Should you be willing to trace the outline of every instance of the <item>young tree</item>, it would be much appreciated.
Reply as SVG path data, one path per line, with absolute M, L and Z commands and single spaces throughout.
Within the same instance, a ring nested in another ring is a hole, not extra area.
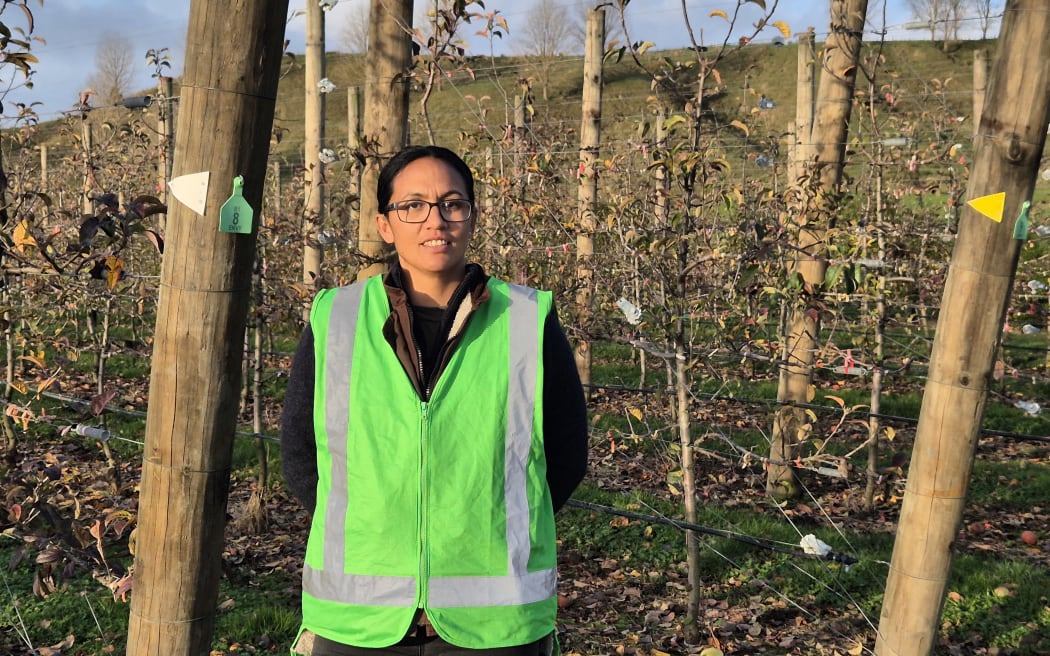
M 113 32 L 106 32 L 96 50 L 95 61 L 96 70 L 89 78 L 87 83 L 89 87 L 95 89 L 103 103 L 111 105 L 119 103 L 129 89 L 133 74 L 131 42 L 125 37 Z
M 522 50 L 536 66 L 544 101 L 548 100 L 550 73 L 557 56 L 565 53 L 573 43 L 579 30 L 577 18 L 555 0 L 539 0 L 527 13 L 520 32 Z
M 1003 9 L 1002 3 L 991 0 L 971 0 L 972 5 L 980 26 L 982 34 L 982 40 L 987 39 L 991 24 L 993 20 Z
M 367 4 L 358 4 L 353 7 L 345 19 L 340 32 L 342 45 L 346 48 L 347 52 L 354 54 L 363 54 L 368 48 L 368 26 L 369 8 Z
M 943 42 L 943 48 L 947 50 L 949 43 L 958 38 L 959 25 L 966 12 L 968 0 L 907 0 L 914 18 L 927 24 L 930 34 L 931 41 L 936 41 L 940 37 Z

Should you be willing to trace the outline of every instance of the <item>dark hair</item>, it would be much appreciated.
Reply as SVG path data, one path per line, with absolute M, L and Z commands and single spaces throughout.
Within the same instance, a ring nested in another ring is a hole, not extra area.
M 454 152 L 444 147 L 429 145 L 411 145 L 406 147 L 392 157 L 383 167 L 378 176 L 376 193 L 380 213 L 388 205 L 393 193 L 393 182 L 396 177 L 407 165 L 416 160 L 428 157 L 442 161 L 454 169 L 461 177 L 465 185 L 468 199 L 473 204 L 475 199 L 473 174 L 468 165 Z

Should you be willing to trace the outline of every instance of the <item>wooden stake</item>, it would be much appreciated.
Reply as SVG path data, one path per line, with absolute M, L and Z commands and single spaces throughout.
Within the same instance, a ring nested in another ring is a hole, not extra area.
M 973 87 L 973 114 L 974 136 L 976 137 L 979 131 L 980 121 L 981 115 L 985 101 L 988 72 L 988 60 L 986 51 L 982 49 L 974 50 Z
M 983 412 L 1019 254 L 1024 240 L 1013 238 L 1022 203 L 1032 197 L 1050 115 L 1050 18 L 1044 0 L 1008 0 L 1003 15 L 998 48 L 983 109 L 966 199 L 970 200 L 1001 192 L 1006 194 L 1002 221 L 998 223 L 965 204 L 942 297 L 928 374 L 889 574 L 875 650 L 881 656 L 930 654 L 936 641 L 951 563 L 951 551 L 964 509 Z
M 797 404 L 808 402 L 820 327 L 820 295 L 827 266 L 824 255 L 826 227 L 836 209 L 829 200 L 838 190 L 840 184 L 868 0 L 832 0 L 829 36 L 824 46 L 816 112 L 811 131 L 810 145 L 803 144 L 804 171 L 810 175 L 805 184 L 796 183 L 801 219 L 797 225 L 794 261 L 789 264 L 788 275 L 799 275 L 805 288 L 797 302 L 786 306 L 786 332 L 782 339 L 784 356 L 778 384 L 778 403 Z M 796 405 L 782 405 L 774 420 L 766 485 L 767 493 L 779 498 L 797 496 L 798 488 L 792 463 L 796 458 L 800 434 L 807 422 L 803 411 Z
M 580 318 L 585 326 L 589 321 L 593 307 L 594 273 L 594 233 L 596 226 L 595 210 L 597 205 L 597 173 L 595 166 L 599 155 L 602 102 L 603 74 L 603 50 L 605 39 L 605 11 L 601 7 L 587 12 L 586 36 L 580 141 L 580 182 L 578 192 L 579 231 L 577 235 L 577 274 L 579 285 L 576 297 L 576 303 Z M 579 341 L 575 350 L 576 363 L 583 385 L 591 383 L 591 353 L 590 342 L 585 339 Z
M 368 48 L 365 58 L 365 69 L 368 73 L 365 85 L 363 132 L 369 148 L 361 178 L 361 193 L 358 248 L 362 255 L 374 261 L 360 269 L 357 276 L 359 281 L 386 271 L 389 267 L 390 250 L 379 235 L 375 220 L 378 210 L 375 190 L 379 172 L 385 159 L 393 155 L 407 144 L 408 132 L 409 81 L 408 72 L 412 62 L 412 46 L 411 33 L 413 0 L 371 0 L 369 17 Z
M 242 0 L 236 3 L 193 0 L 190 5 L 186 62 L 181 93 L 174 176 L 211 171 L 204 217 L 178 201 L 172 203 L 161 281 L 150 386 L 137 533 L 137 545 L 127 651 L 130 656 L 196 656 L 209 653 L 215 618 L 232 454 L 256 230 L 248 234 L 219 233 L 219 209 L 232 193 L 234 176 L 244 176 L 243 197 L 259 217 L 288 6 L 287 0 Z
M 325 166 L 320 157 L 320 152 L 325 142 L 325 98 L 319 87 L 319 83 L 325 76 L 325 21 L 324 12 L 318 2 L 307 2 L 305 10 L 306 18 L 305 68 L 304 75 L 305 85 L 304 150 L 307 179 L 303 229 L 302 281 L 304 289 L 316 291 L 321 286 L 321 266 L 323 255 L 321 234 L 325 217 L 324 188 Z M 304 321 L 309 321 L 310 296 L 303 305 L 302 316 Z

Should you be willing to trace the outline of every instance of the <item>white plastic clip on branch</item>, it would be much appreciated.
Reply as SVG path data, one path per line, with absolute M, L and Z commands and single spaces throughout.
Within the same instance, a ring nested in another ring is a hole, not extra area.
M 338 2 L 338 0 L 319 0 L 318 3 L 319 7 L 324 11 L 330 11 Z

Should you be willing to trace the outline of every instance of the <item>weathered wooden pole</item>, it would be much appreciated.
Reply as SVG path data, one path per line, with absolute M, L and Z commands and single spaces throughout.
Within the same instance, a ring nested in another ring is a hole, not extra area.
M 304 80 L 304 164 L 307 176 L 306 193 L 302 231 L 303 246 L 302 265 L 302 281 L 304 289 L 315 291 L 319 288 L 323 255 L 320 236 L 325 218 L 324 187 L 325 170 L 320 154 L 325 141 L 325 98 L 319 85 L 325 74 L 325 13 L 318 2 L 308 0 L 305 4 L 306 30 Z M 306 298 L 302 310 L 303 321 L 309 320 L 310 298 Z
M 791 130 L 794 136 L 792 140 L 788 165 L 789 184 L 797 184 L 798 179 L 804 174 L 805 164 L 808 160 L 807 149 L 811 142 L 811 135 L 814 111 L 814 98 L 817 78 L 815 74 L 815 33 L 811 27 L 806 33 L 799 35 L 799 41 L 797 57 L 796 108 L 795 120 Z
M 358 248 L 362 255 L 372 261 L 359 270 L 357 279 L 362 280 L 387 270 L 389 249 L 379 234 L 374 218 L 379 210 L 375 196 L 375 189 L 379 171 L 385 160 L 407 144 L 408 132 L 409 82 L 408 71 L 412 62 L 412 46 L 411 33 L 413 0 L 371 0 L 368 33 L 368 47 L 365 57 L 365 69 L 368 73 L 365 84 L 363 131 L 364 140 L 375 148 L 367 153 L 361 177 L 361 193 Z
M 48 159 L 48 148 L 46 144 L 42 144 L 39 146 L 40 158 L 40 183 L 42 189 L 46 189 L 49 181 L 49 172 L 48 168 L 49 164 Z
M 151 375 L 138 521 L 136 558 L 127 650 L 131 656 L 208 655 L 215 621 L 231 463 L 256 234 L 219 233 L 219 208 L 230 198 L 235 176 L 244 176 L 243 196 L 259 216 L 276 95 L 288 3 L 284 0 L 192 0 L 190 8 L 186 51 L 173 175 L 210 172 L 203 217 L 180 202 L 172 202 L 163 265 Z
M 577 268 L 578 288 L 576 296 L 576 304 L 581 320 L 585 325 L 589 322 L 593 308 L 594 274 L 594 233 L 596 226 L 597 188 L 597 171 L 595 167 L 599 153 L 602 105 L 603 65 L 605 34 L 605 12 L 603 8 L 591 9 L 587 14 L 580 138 L 580 178 L 578 188 L 579 230 L 577 236 Z M 576 344 L 575 353 L 576 363 L 582 382 L 586 385 L 591 382 L 591 346 L 589 340 L 583 338 Z
M 173 163 L 174 149 L 174 118 L 173 79 L 169 76 L 160 76 L 158 80 L 158 137 L 159 141 L 158 172 L 158 197 L 166 206 L 170 203 L 167 183 L 171 176 Z M 162 235 L 166 232 L 167 214 L 158 215 L 158 225 Z
M 93 130 L 92 125 L 88 119 L 86 110 L 82 115 L 82 144 L 84 160 L 84 174 L 82 186 L 81 203 L 81 210 L 84 215 L 92 215 L 94 212 L 93 202 L 91 198 L 92 183 L 94 178 L 92 170 Z
M 988 59 L 986 51 L 982 49 L 974 50 L 973 87 L 973 103 L 972 107 L 974 136 L 976 137 L 979 132 L 981 115 L 985 100 L 986 95 L 988 71 Z
M 360 161 L 356 155 L 361 147 L 363 100 L 362 90 L 360 86 L 350 86 L 348 90 L 347 110 L 348 114 L 348 138 L 347 145 L 351 155 L 349 164 L 351 185 L 350 193 L 361 197 L 361 168 Z M 360 221 L 361 217 L 359 213 L 355 218 Z M 360 199 L 357 206 L 360 208 Z
M 962 517 L 986 398 L 1025 229 L 1014 232 L 1024 202 L 1031 200 L 1050 117 L 1050 18 L 1044 0 L 1008 0 L 1004 11 L 997 52 L 982 113 L 966 198 L 970 201 L 994 194 L 1005 193 L 1000 221 L 993 220 L 965 204 L 943 295 L 882 610 L 875 652 L 881 656 L 930 654 L 936 641 L 951 564 L 951 547 Z
M 796 496 L 799 490 L 792 465 L 797 452 L 798 436 L 806 421 L 804 412 L 797 404 L 807 403 L 820 328 L 820 295 L 827 267 L 825 237 L 827 225 L 837 208 L 832 203 L 840 184 L 867 8 L 867 0 L 831 0 L 829 36 L 823 47 L 822 66 L 810 143 L 800 148 L 805 156 L 802 169 L 811 176 L 804 184 L 795 183 L 799 201 L 793 259 L 789 261 L 788 274 L 801 276 L 804 290 L 798 301 L 786 306 L 786 332 L 783 336 L 784 354 L 778 385 L 778 402 L 782 404 L 774 420 L 766 485 L 767 493 L 779 498 Z

